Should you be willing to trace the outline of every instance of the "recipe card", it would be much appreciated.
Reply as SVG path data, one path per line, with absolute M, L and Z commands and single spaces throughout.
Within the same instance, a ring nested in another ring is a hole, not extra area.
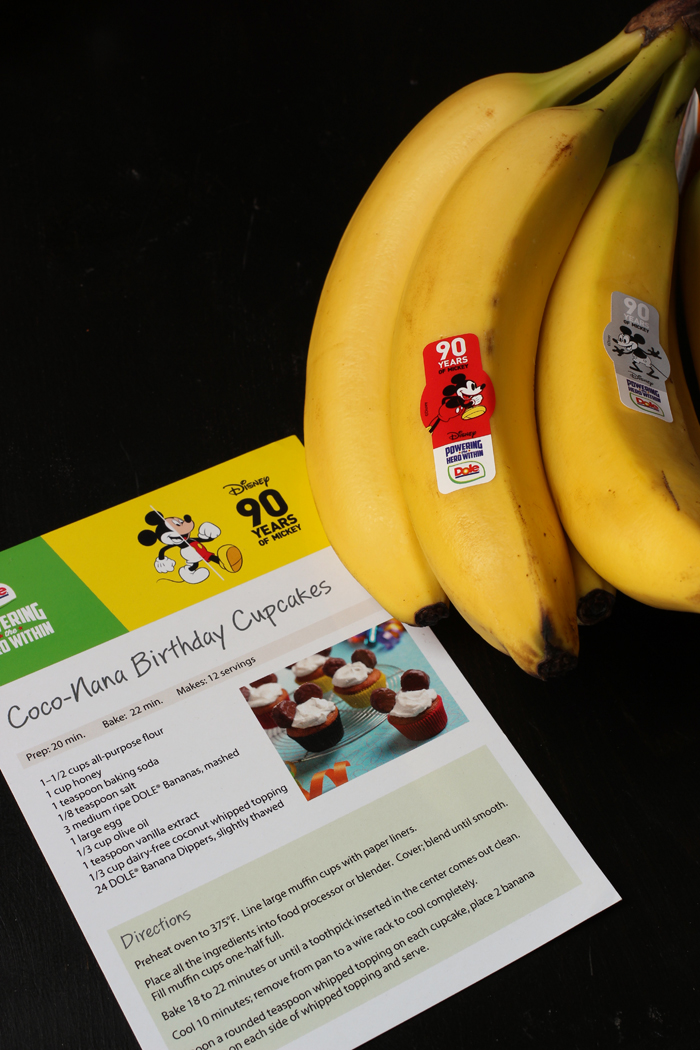
M 354 1047 L 527 953 L 619 899 L 430 630 L 409 628 L 391 617 L 351 576 L 328 545 L 309 490 L 302 445 L 293 436 L 0 553 L 0 758 L 3 773 L 144 1050 L 264 1047 Z

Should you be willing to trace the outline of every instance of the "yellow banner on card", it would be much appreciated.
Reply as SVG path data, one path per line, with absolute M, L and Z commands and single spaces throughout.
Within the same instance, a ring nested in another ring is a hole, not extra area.
M 132 630 L 329 546 L 317 514 L 307 478 L 303 446 L 296 437 L 289 437 L 50 533 L 42 538 L 127 629 Z

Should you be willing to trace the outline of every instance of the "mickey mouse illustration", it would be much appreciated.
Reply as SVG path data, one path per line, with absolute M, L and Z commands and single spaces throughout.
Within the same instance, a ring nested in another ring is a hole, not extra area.
M 458 373 L 452 377 L 452 383 L 443 389 L 442 403 L 438 414 L 429 427 L 429 432 L 433 433 L 441 421 L 453 421 L 456 415 L 466 419 L 474 418 L 486 412 L 486 406 L 482 404 L 483 399 L 482 392 L 487 384 L 476 385 L 472 380 L 467 380 L 465 373 Z
M 620 336 L 612 338 L 612 350 L 620 357 L 630 354 L 634 357 L 629 371 L 643 372 L 640 363 L 648 365 L 647 375 L 652 378 L 660 378 L 650 358 L 662 359 L 660 352 L 652 347 L 645 350 L 641 349 L 645 342 L 644 337 L 638 333 L 632 333 L 629 327 L 622 325 L 620 329 Z
M 215 553 L 210 552 L 204 544 L 220 537 L 221 529 L 213 523 L 205 522 L 200 525 L 197 534 L 193 535 L 195 523 L 190 515 L 166 517 L 158 511 L 154 510 L 145 515 L 145 522 L 153 528 L 142 530 L 138 535 L 138 542 L 145 546 L 151 546 L 160 541 L 163 545 L 154 563 L 157 573 L 173 572 L 176 562 L 166 554 L 171 548 L 178 548 L 185 563 L 179 570 L 179 576 L 185 583 L 196 584 L 208 579 L 210 573 L 207 563 L 212 562 L 229 572 L 238 572 L 242 565 L 242 555 L 239 549 L 231 544 L 225 544 Z

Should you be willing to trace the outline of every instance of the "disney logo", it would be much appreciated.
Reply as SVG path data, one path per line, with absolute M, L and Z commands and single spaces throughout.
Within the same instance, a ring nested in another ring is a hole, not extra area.
M 247 490 L 262 486 L 267 487 L 270 479 L 268 475 L 253 481 L 248 481 L 244 479 L 239 482 L 233 483 L 228 483 L 222 487 L 229 490 L 229 494 L 235 496 L 240 495 Z

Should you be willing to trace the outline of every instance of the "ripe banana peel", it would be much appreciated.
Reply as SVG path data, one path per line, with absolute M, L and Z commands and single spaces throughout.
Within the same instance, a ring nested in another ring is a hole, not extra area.
M 603 174 L 616 135 L 669 64 L 683 53 L 688 36 L 680 24 L 655 39 L 606 90 L 587 103 L 534 112 L 503 132 L 479 153 L 447 195 L 422 245 L 406 287 L 395 329 L 391 368 L 391 417 L 396 459 L 413 526 L 431 568 L 460 613 L 482 636 L 510 654 L 523 669 L 545 679 L 574 665 L 578 650 L 574 581 L 566 543 L 544 476 L 535 422 L 534 369 L 539 328 L 550 287 L 580 219 Z M 440 450 L 430 446 L 441 426 L 420 418 L 427 406 L 428 370 L 437 366 L 434 354 L 445 354 L 442 381 L 462 383 L 454 397 L 491 397 L 490 435 L 459 422 L 445 423 Z M 483 468 L 475 461 L 473 441 L 483 442 Z M 581 319 L 579 311 L 566 329 L 569 344 Z M 486 386 L 482 394 L 473 394 L 466 375 L 473 375 L 472 386 Z M 491 439 L 493 463 L 489 464 L 486 437 Z
M 653 5 L 640 22 L 591 55 L 559 70 L 542 74 L 501 74 L 473 83 L 450 97 L 425 117 L 392 154 L 363 198 L 342 239 L 324 285 L 312 333 L 308 358 L 304 430 L 308 473 L 319 514 L 330 541 L 344 564 L 392 615 L 410 624 L 429 625 L 447 613 L 446 597 L 426 559 L 412 527 L 392 448 L 389 414 L 389 363 L 392 334 L 400 300 L 415 254 L 444 196 L 465 166 L 503 130 L 532 111 L 569 100 L 633 58 L 643 43 L 668 24 L 667 2 Z
M 537 409 L 544 462 L 562 523 L 582 556 L 611 584 L 631 596 L 653 606 L 700 612 L 700 459 L 693 446 L 682 408 L 684 380 L 680 362 L 669 352 L 668 325 L 678 207 L 678 191 L 674 163 L 675 144 L 684 106 L 700 71 L 700 50 L 695 42 L 664 81 L 640 147 L 635 154 L 610 169 L 586 212 L 552 289 L 542 329 L 537 367 Z

